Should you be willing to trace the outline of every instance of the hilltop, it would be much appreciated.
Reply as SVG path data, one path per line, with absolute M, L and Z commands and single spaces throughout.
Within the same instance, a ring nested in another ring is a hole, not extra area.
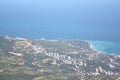
M 0 39 L 0 80 L 47 80 L 119 80 L 120 78 L 120 55 L 113 55 L 101 53 L 94 49 L 94 47 L 87 42 L 86 41 L 78 40 L 70 40 L 72 41 L 64 40 L 59 40 L 51 41 L 44 39 L 38 39 L 32 40 L 24 38 L 14 38 L 6 36 L 1 36 Z

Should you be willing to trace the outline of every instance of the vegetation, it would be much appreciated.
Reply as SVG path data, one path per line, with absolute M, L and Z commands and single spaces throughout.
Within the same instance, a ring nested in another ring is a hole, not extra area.
M 69 41 L 61 40 L 51 41 L 40 39 L 36 40 L 20 39 L 13 38 L 7 37 L 0 37 L 0 80 L 83 80 L 81 79 L 88 80 L 114 80 L 119 79 L 120 73 L 120 57 L 116 55 L 112 55 L 100 53 L 90 47 L 90 44 L 84 41 L 77 40 Z M 22 56 L 18 56 L 13 54 L 22 54 Z

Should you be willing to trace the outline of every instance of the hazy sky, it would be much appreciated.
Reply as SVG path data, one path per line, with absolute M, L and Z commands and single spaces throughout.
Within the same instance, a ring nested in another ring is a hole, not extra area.
M 20 36 L 22 35 L 24 37 L 31 37 L 35 36 L 36 37 L 42 37 L 57 38 L 63 37 L 64 38 L 76 38 L 87 39 L 114 40 L 118 39 L 120 42 L 120 0 L 0 0 L 0 35 Z

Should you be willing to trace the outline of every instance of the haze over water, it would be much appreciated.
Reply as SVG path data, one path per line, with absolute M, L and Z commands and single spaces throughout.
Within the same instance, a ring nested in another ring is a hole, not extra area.
M 6 35 L 16 37 L 36 38 L 39 38 L 44 37 L 48 39 L 56 39 L 60 38 L 69 39 L 76 39 L 78 38 L 84 40 L 93 40 L 106 41 L 110 41 L 119 42 L 120 40 L 120 1 L 118 0 L 0 0 L 0 35 Z
M 50 39 L 62 38 L 69 39 L 74 39 L 78 38 L 86 40 L 104 40 L 120 41 L 120 14 L 120 1 L 118 0 L 88 0 L 61 0 L 13 0 L 0 0 L 0 35 L 18 36 L 22 37 L 35 38 L 44 37 Z

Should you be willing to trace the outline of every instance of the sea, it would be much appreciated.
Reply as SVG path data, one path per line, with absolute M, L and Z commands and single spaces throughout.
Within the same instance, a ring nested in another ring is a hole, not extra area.
M 106 53 L 107 54 L 111 54 L 120 55 L 120 42 L 108 41 L 98 41 L 90 40 L 86 40 L 87 42 L 94 46 L 94 48 L 100 52 Z
M 120 42 L 116 41 L 110 41 L 96 40 L 83 40 L 85 41 L 92 45 L 93 45 L 93 46 L 97 51 L 108 54 L 120 55 Z M 49 40 L 56 40 L 60 39 L 67 40 L 73 40 L 77 39 L 82 40 L 79 38 L 71 38 L 67 37 L 67 39 L 64 35 L 64 37 L 57 38 L 59 37 L 54 35 L 52 38 L 49 36 L 44 36 L 46 37 L 42 36 L 37 37 L 33 36 L 32 37 L 29 35 L 30 36 L 26 35 L 17 35 L 13 34 L 15 35 L 0 35 L 1 36 L 5 36 L 16 37 L 20 37 L 24 38 L 33 39 L 43 38 Z
M 21 37 L 33 39 L 39 38 L 43 38 L 51 40 L 55 40 L 59 38 L 62 38 L 66 40 L 72 39 L 89 40 L 88 42 L 95 46 L 96 49 L 102 52 L 110 53 L 115 54 L 120 54 L 120 14 L 120 6 L 119 4 L 120 0 L 92 0 L 88 0 L 89 2 L 84 1 L 86 0 L 0 0 L 0 36 L 9 35 L 7 36 L 16 37 Z M 114 42 L 108 42 L 110 41 L 116 41 Z
M 83 37 L 84 38 L 85 42 L 86 41 L 92 45 L 94 46 L 97 51 L 102 52 L 107 54 L 111 54 L 120 55 L 120 41 L 110 41 L 96 40 L 92 39 L 92 40 L 85 40 L 86 36 L 85 38 Z M 84 39 L 82 39 L 77 36 L 73 35 L 69 36 L 71 35 L 67 35 L 59 36 L 63 34 L 58 35 L 60 34 L 53 34 L 48 32 L 45 36 L 45 34 L 42 34 L 38 33 L 40 34 L 34 33 L 30 32 L 32 33 L 28 35 L 28 34 L 23 33 L 19 35 L 19 34 L 14 33 L 10 33 L 6 32 L 9 34 L 5 34 L 1 35 L 0 36 L 5 36 L 16 37 L 20 37 L 24 38 L 33 39 L 44 38 L 50 40 L 55 40 L 59 39 L 70 40 L 78 39 L 82 40 Z
M 71 36 L 69 35 L 59 34 L 55 33 L 57 34 L 53 34 L 49 32 L 45 33 L 47 34 L 41 33 L 43 34 L 37 33 L 35 33 L 31 31 L 31 32 L 22 33 L 18 34 L 16 32 L 12 33 L 6 32 L 6 34 L 1 34 L 0 36 L 4 36 L 17 37 L 21 37 L 25 38 L 32 39 L 44 38 L 50 40 L 55 40 L 59 39 L 70 40 L 78 39 L 87 41 L 89 43 L 95 47 L 95 49 L 99 51 L 100 52 L 106 53 L 107 54 L 111 54 L 120 55 L 120 41 L 108 41 L 98 40 L 100 39 L 96 40 L 92 39 L 90 40 L 86 40 L 84 39 L 88 37 L 86 36 L 87 37 L 83 37 L 83 39 L 79 38 L 78 36 L 74 35 L 71 34 Z M 32 34 L 27 34 L 30 33 Z

